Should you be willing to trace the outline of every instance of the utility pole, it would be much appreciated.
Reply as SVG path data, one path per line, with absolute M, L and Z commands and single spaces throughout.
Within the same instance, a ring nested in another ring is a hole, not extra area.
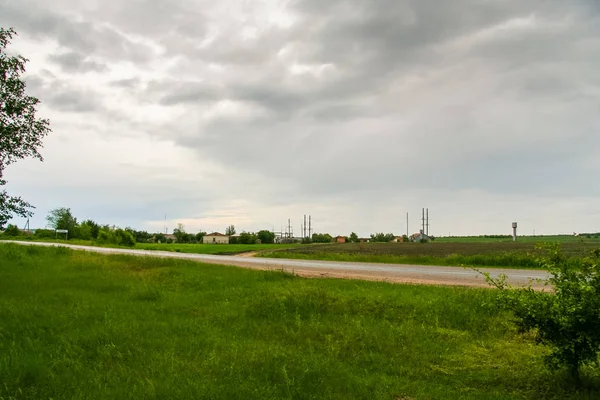
M 425 232 L 425 208 L 423 208 L 422 211 L 422 226 L 421 233 L 424 234 Z
M 309 237 L 312 238 L 312 230 L 311 219 L 311 215 L 309 215 Z
M 429 222 L 428 207 L 426 210 L 426 235 L 429 236 Z
M 409 214 L 407 211 L 406 216 L 406 236 L 409 237 Z
M 303 238 L 304 238 L 308 237 L 306 235 L 307 232 L 306 231 L 306 213 L 304 216 L 304 225 L 303 234 Z

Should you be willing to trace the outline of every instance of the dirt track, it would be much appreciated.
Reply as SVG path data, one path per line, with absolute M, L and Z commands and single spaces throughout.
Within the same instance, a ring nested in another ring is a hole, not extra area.
M 339 262 L 258 258 L 234 256 L 224 256 L 157 251 L 107 248 L 51 243 L 12 241 L 22 245 L 53 246 L 59 246 L 71 248 L 77 250 L 108 254 L 126 254 L 140 256 L 162 257 L 184 259 L 214 264 L 230 265 L 253 269 L 270 270 L 284 270 L 305 277 L 320 277 L 370 280 L 403 283 L 483 287 L 489 287 L 482 276 L 477 272 L 469 268 L 436 266 Z M 509 283 L 518 286 L 526 286 L 531 280 L 544 279 L 548 277 L 547 272 L 539 270 L 524 270 L 487 268 L 484 270 L 494 277 L 503 274 L 507 275 Z M 540 289 L 544 287 L 541 283 L 534 282 L 533 286 Z

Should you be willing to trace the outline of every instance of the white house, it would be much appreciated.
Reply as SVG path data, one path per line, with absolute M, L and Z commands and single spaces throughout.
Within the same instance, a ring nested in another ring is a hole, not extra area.
M 216 232 L 212 233 L 204 236 L 203 241 L 204 244 L 229 244 L 229 236 Z

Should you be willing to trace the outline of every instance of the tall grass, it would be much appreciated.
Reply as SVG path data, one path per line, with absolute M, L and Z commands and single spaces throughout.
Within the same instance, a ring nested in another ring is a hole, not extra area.
M 470 255 L 453 254 L 446 256 L 416 255 L 403 255 L 371 254 L 320 252 L 312 252 L 307 254 L 296 252 L 278 251 L 274 252 L 263 252 L 259 254 L 259 257 L 333 261 L 403 264 L 430 265 L 453 266 L 495 267 L 512 268 L 520 268 L 529 269 L 538 268 L 538 264 L 535 256 L 524 253 L 513 253 Z
M 416 286 L 344 280 L 308 280 L 277 271 L 266 272 L 195 263 L 181 260 L 121 256 L 103 256 L 61 248 L 46 248 L 0 244 L 0 399 L 200 399 L 542 399 L 597 399 L 600 377 L 597 371 L 587 370 L 588 389 L 572 390 L 562 374 L 546 371 L 542 359 L 545 351 L 517 334 L 508 318 L 495 307 L 492 290 Z

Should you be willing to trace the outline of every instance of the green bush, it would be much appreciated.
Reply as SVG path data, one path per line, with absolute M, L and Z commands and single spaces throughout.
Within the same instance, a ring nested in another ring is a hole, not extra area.
M 136 243 L 135 239 L 132 233 L 128 231 L 121 229 L 117 229 L 115 232 L 116 242 L 117 240 L 116 244 L 123 246 L 130 247 L 134 247 Z
M 531 286 L 523 289 L 516 289 L 507 285 L 505 275 L 493 280 L 488 273 L 483 273 L 489 283 L 500 289 L 499 302 L 514 314 L 516 324 L 522 333 L 530 332 L 534 334 L 538 343 L 549 347 L 551 352 L 546 361 L 551 368 L 567 367 L 575 380 L 579 381 L 580 369 L 582 365 L 597 363 L 600 350 L 600 250 L 595 250 L 591 256 L 585 258 L 576 266 L 562 255 L 559 244 L 541 246 L 548 250 L 548 256 L 539 259 L 540 266 L 550 271 L 550 277 L 546 283 L 553 286 L 554 292 L 550 293 L 533 290 Z
M 46 239 L 55 238 L 56 236 L 56 232 L 52 230 L 46 229 L 37 229 L 34 233 L 34 238 L 41 239 Z
M 21 232 L 19 229 L 16 225 L 9 224 L 6 229 L 3 233 L 2 236 L 5 237 L 16 237 L 21 236 Z

